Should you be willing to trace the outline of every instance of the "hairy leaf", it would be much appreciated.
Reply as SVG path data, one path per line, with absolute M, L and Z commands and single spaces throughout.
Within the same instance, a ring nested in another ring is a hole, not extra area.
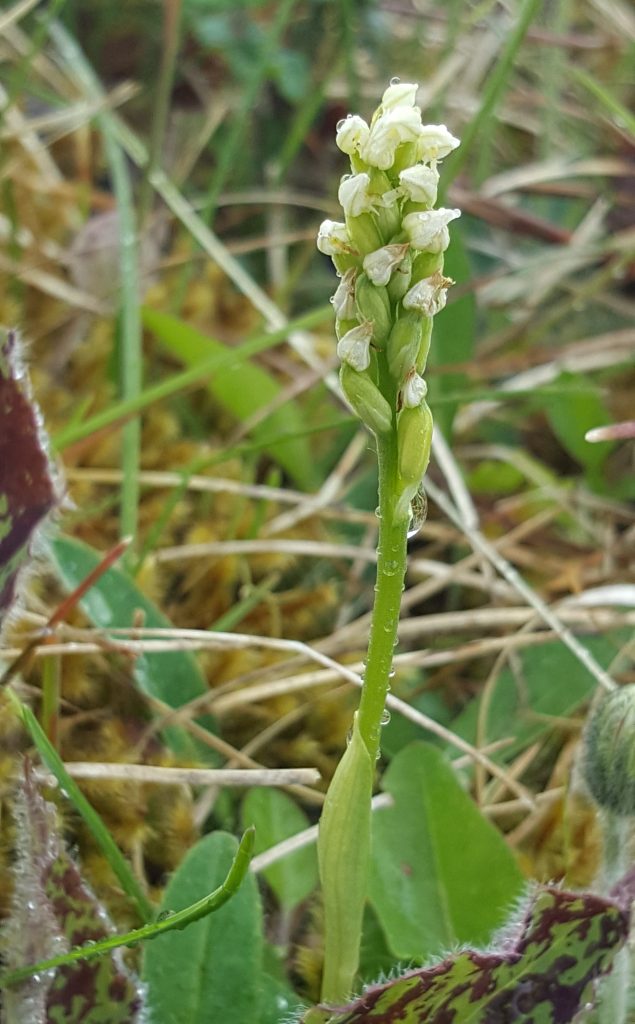
M 500 936 L 494 948 L 488 951 L 464 950 L 432 966 L 412 971 L 386 983 L 369 987 L 358 999 L 343 1007 L 320 1006 L 306 1012 L 301 1024 L 478 1024 L 568 1024 L 593 995 L 594 981 L 611 970 L 613 959 L 628 937 L 630 904 L 635 893 L 635 872 L 628 874 L 609 900 L 590 893 L 572 893 L 553 887 L 538 887 L 530 898 L 520 921 Z
M 0 345 L 0 625 L 14 601 L 19 570 L 28 562 L 33 537 L 38 527 L 59 501 L 59 490 L 47 452 L 48 447 L 37 407 L 30 393 L 25 371 L 20 361 L 17 335 L 10 331 Z
M 43 799 L 37 789 L 27 763 L 16 801 L 20 839 L 11 912 L 2 936 L 6 967 L 14 968 L 65 952 L 71 948 L 108 937 L 112 932 L 106 913 L 86 884 L 64 846 L 57 829 L 54 806 Z M 140 1020 L 143 998 L 141 985 L 124 966 L 119 950 L 99 958 L 64 966 L 11 987 L 4 994 L 6 1024 L 96 1024 L 108 1020 L 109 1024 L 134 1024 Z

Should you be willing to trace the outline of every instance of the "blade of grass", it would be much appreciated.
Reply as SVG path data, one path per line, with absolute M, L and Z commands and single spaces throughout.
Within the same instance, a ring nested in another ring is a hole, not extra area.
M 77 784 L 67 772 L 61 759 L 44 732 L 31 709 L 22 703 L 14 692 L 9 689 L 7 694 L 21 718 L 44 762 L 54 776 L 89 829 L 122 887 L 124 891 L 135 905 L 143 921 L 148 922 L 154 917 L 154 908 L 146 896 L 122 853 L 99 815 L 84 796 Z
M 580 84 L 598 100 L 606 110 L 615 116 L 629 132 L 635 135 L 635 115 L 630 111 L 612 94 L 607 90 L 605 86 L 582 69 L 571 66 L 570 71 Z
M 265 332 L 222 354 L 216 354 L 192 368 L 174 375 L 158 384 L 143 390 L 137 395 L 113 404 L 81 423 L 67 426 L 57 433 L 53 439 L 55 451 L 61 451 L 94 433 L 137 413 L 151 405 L 193 386 L 201 386 L 210 374 L 270 348 L 286 338 L 291 331 L 308 329 L 317 325 L 332 315 L 332 307 L 323 305 L 269 333 Z
M 442 203 L 450 183 L 454 180 L 468 159 L 473 157 L 472 149 L 477 140 L 479 148 L 486 145 L 494 112 L 507 84 L 515 58 L 526 34 L 535 16 L 542 6 L 542 0 L 526 0 L 523 4 L 516 24 L 503 48 L 485 87 L 481 105 L 476 115 L 462 131 L 461 145 L 456 151 L 444 160 L 439 190 L 439 203 Z

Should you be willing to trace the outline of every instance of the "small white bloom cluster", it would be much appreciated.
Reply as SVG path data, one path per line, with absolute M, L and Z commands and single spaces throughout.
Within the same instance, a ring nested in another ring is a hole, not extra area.
M 332 299 L 337 321 L 338 355 L 342 362 L 342 384 L 349 402 L 365 423 L 376 433 L 393 429 L 406 436 L 402 423 L 414 418 L 408 410 L 414 410 L 429 434 L 432 421 L 425 402 L 426 386 L 423 376 L 429 346 L 432 317 L 445 307 L 449 279 L 443 276 L 443 255 L 449 244 L 449 224 L 461 214 L 455 209 L 435 209 L 439 178 L 437 164 L 460 144 L 444 125 L 423 125 L 420 110 L 415 104 L 417 85 L 392 81 L 370 123 L 357 115 L 349 115 L 337 125 L 336 145 L 350 157 L 351 173 L 343 177 L 337 194 L 344 213 L 344 222 L 325 220 L 320 227 L 317 242 L 318 250 L 331 257 L 341 281 Z M 404 478 L 410 475 L 406 452 Z M 417 431 L 408 427 L 408 437 Z

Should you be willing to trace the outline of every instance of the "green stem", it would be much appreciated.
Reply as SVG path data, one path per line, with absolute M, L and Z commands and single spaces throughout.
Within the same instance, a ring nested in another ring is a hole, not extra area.
M 382 718 L 389 689 L 406 567 L 406 545 L 408 520 L 395 520 L 397 461 L 397 440 L 394 432 L 389 438 L 378 440 L 379 487 L 379 529 L 377 574 L 364 681 L 358 715 L 358 727 L 371 757 L 374 761 L 379 755 Z

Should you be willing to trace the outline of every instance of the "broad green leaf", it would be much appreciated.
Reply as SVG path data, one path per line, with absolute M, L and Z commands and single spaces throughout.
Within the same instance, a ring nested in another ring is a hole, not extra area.
M 593 693 L 596 685 L 595 680 L 574 655 L 558 640 L 535 647 L 531 647 L 519 653 L 520 669 L 516 675 L 509 668 L 502 671 L 488 694 L 487 707 L 478 741 L 479 747 L 503 739 L 513 741 L 489 755 L 498 762 L 510 760 L 554 726 L 575 712 Z M 607 667 L 624 644 L 630 640 L 627 631 L 616 632 L 604 637 L 584 637 L 584 643 L 602 667 Z M 473 744 L 477 741 L 480 703 L 479 696 L 470 702 L 452 724 L 453 731 Z
M 145 628 L 170 628 L 172 624 L 124 571 L 112 568 L 105 572 L 81 600 L 81 607 L 96 627 L 104 629 L 132 626 L 137 611 L 143 611 Z M 136 683 L 142 691 L 159 699 L 175 709 L 208 691 L 207 683 L 192 652 L 171 651 L 166 652 L 142 654 L 135 658 L 133 668 Z M 70 591 L 78 586 L 100 562 L 100 554 L 87 545 L 68 536 L 59 536 L 50 543 L 50 550 L 61 580 Z M 209 750 L 195 743 L 188 733 L 180 726 L 169 726 L 163 732 L 164 738 L 174 752 L 183 757 L 210 757 Z
M 428 364 L 433 371 L 429 377 L 429 395 L 428 402 L 445 436 L 450 439 L 454 416 L 457 410 L 457 402 L 436 402 L 452 392 L 465 390 L 468 382 L 464 372 L 445 372 L 454 364 L 463 364 L 472 359 L 476 328 L 476 307 L 473 293 L 468 291 L 460 298 L 452 302 L 435 318 Z M 462 240 L 460 227 L 453 225 L 452 240 L 444 261 L 444 274 L 460 284 L 465 284 L 471 276 L 469 261 Z
M 244 828 L 254 824 L 256 831 L 255 853 L 259 853 L 296 834 L 309 826 L 308 818 L 291 798 L 279 790 L 263 788 L 253 788 L 246 796 L 242 806 L 242 819 Z M 318 877 L 316 847 L 313 843 L 272 865 L 262 873 L 284 909 L 290 910 L 307 897 L 317 885 Z
M 399 752 L 384 776 L 383 787 L 393 796 L 394 806 L 373 814 L 373 850 L 370 898 L 395 957 L 420 960 L 458 943 L 486 943 L 494 929 L 500 926 L 510 903 L 518 897 L 522 883 L 520 870 L 499 832 L 484 817 L 460 785 L 452 769 L 438 749 L 418 741 Z
M 291 988 L 280 979 L 263 971 L 261 978 L 261 1013 L 258 1024 L 279 1024 L 290 1019 L 290 1015 L 301 1007 L 301 1002 Z
M 563 446 L 578 463 L 591 473 L 597 473 L 613 449 L 613 444 L 591 444 L 584 439 L 588 429 L 611 422 L 612 416 L 597 390 L 590 388 L 588 380 L 580 375 L 571 373 L 562 373 L 557 382 L 562 389 L 557 397 L 548 392 L 540 396 L 545 408 L 550 425 Z
M 549 887 L 537 888 L 521 916 L 487 953 L 468 949 L 424 969 L 411 971 L 387 983 L 367 988 L 361 997 L 344 1007 L 319 1006 L 306 1012 L 301 1024 L 475 1024 L 568 1024 L 594 996 L 595 981 L 610 970 L 616 954 L 624 944 L 629 932 L 630 903 L 634 894 L 633 876 L 625 877 L 619 899 L 605 899 L 590 893 L 572 893 Z
M 223 908 L 180 931 L 173 931 L 157 937 L 144 948 L 143 978 L 148 986 L 148 1001 L 153 1019 L 162 1024 L 208 1024 L 219 1021 L 223 1024 L 245 1024 L 259 1021 L 261 997 L 261 980 L 263 945 L 261 904 L 255 877 L 249 872 L 238 891 Z M 202 838 L 189 852 L 166 888 L 161 907 L 161 913 L 180 910 L 200 899 L 223 882 L 237 849 L 237 843 L 233 836 L 223 832 L 216 832 Z
M 267 452 L 289 475 L 298 486 L 309 490 L 319 484 L 308 439 L 298 436 L 307 428 L 297 404 L 286 402 L 271 412 L 250 431 L 255 441 L 262 441 Z M 241 422 L 247 421 L 262 409 L 278 400 L 282 389 L 275 379 L 259 365 L 237 356 L 236 363 L 215 373 L 210 379 L 208 387 L 217 402 Z M 153 332 L 164 348 L 188 367 L 192 367 L 217 353 L 221 355 L 228 353 L 227 346 L 214 339 L 202 334 L 181 320 L 148 308 L 143 308 L 144 325 Z

